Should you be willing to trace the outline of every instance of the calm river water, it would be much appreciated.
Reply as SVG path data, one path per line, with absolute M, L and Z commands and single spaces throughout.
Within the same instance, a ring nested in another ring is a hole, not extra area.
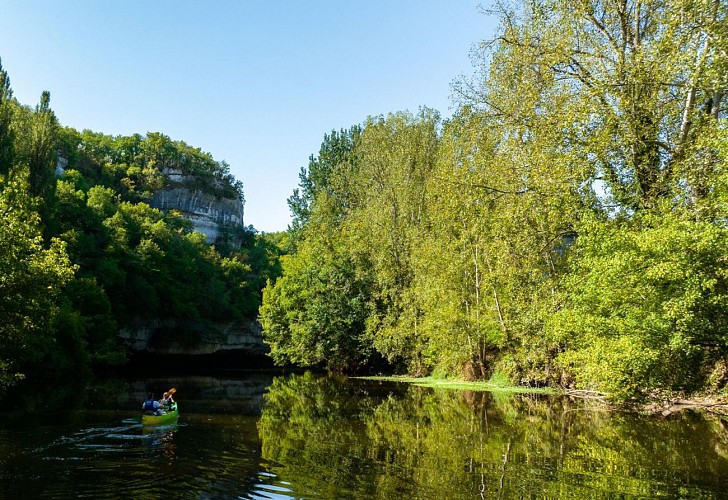
M 609 412 L 588 401 L 560 397 L 427 389 L 409 385 L 313 375 L 253 372 L 233 377 L 187 377 L 145 380 L 119 379 L 96 381 L 81 388 L 29 391 L 20 409 L 4 409 L 0 416 L 0 498 L 312 498 L 453 499 L 514 498 L 728 498 L 728 421 L 691 412 L 666 417 Z M 142 428 L 137 411 L 148 389 L 158 393 L 176 386 L 181 418 L 173 426 Z

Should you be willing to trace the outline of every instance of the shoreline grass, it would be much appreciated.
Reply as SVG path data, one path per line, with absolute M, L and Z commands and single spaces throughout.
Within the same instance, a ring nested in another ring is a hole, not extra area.
M 607 394 L 586 390 L 563 390 L 556 388 L 534 388 L 512 385 L 503 377 L 496 373 L 490 380 L 469 382 L 463 380 L 432 377 L 415 377 L 398 375 L 382 376 L 364 376 L 351 378 L 364 380 L 409 383 L 417 386 L 448 390 L 464 390 L 501 393 L 522 394 L 566 395 L 567 396 L 601 401 L 606 407 L 619 410 L 666 416 L 685 410 L 693 410 L 728 418 L 728 398 L 725 394 L 696 396 L 683 398 L 678 397 L 653 399 L 633 407 L 615 405 L 607 400 Z
M 502 392 L 526 394 L 559 394 L 558 390 L 551 388 L 532 388 L 505 384 L 500 381 L 477 381 L 471 382 L 463 380 L 451 379 L 445 379 L 433 377 L 419 377 L 395 376 L 375 376 L 353 377 L 359 379 L 377 381 L 387 381 L 405 383 L 409 383 L 417 386 L 435 388 L 492 392 Z

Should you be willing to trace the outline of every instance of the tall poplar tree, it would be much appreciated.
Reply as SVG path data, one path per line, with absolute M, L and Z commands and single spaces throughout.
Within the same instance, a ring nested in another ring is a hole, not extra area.
M 427 193 L 428 181 L 435 167 L 439 145 L 440 116 L 436 111 L 424 108 L 416 115 L 404 112 L 369 119 L 365 125 L 359 148 L 360 167 L 356 177 L 356 209 L 350 216 L 344 229 L 351 235 L 352 251 L 360 255 L 359 260 L 370 263 L 375 279 L 373 295 L 373 311 L 368 320 L 368 333 L 378 351 L 392 362 L 403 364 L 413 373 L 428 373 L 431 362 L 424 356 L 428 340 L 422 327 L 423 312 L 416 295 L 415 285 L 417 269 L 414 260 L 419 239 L 428 220 Z
M 55 180 L 54 175 L 56 164 L 56 150 L 58 138 L 58 122 L 50 106 L 50 95 L 49 91 L 44 91 L 32 117 L 27 156 L 29 171 L 30 190 L 33 195 L 48 198 L 53 194 Z
M 361 127 L 354 126 L 347 130 L 335 131 L 325 135 L 317 156 L 310 155 L 308 167 L 302 167 L 299 173 L 299 187 L 295 189 L 288 202 L 292 217 L 292 228 L 294 235 L 301 236 L 301 232 L 310 220 L 318 194 L 327 194 L 334 205 L 330 208 L 338 212 L 336 216 L 340 218 L 350 202 L 347 198 L 351 192 L 350 186 L 341 183 L 348 178 L 346 173 L 355 171 L 357 167 L 357 159 L 355 151 L 361 135 Z
M 10 170 L 13 160 L 13 142 L 14 132 L 11 126 L 12 114 L 12 90 L 10 86 L 10 79 L 7 73 L 2 67 L 1 58 L 0 61 L 0 176 L 7 176 Z

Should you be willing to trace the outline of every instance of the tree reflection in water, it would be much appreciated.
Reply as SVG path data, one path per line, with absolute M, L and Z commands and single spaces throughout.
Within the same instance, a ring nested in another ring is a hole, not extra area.
M 291 484 L 296 494 L 304 497 L 449 498 L 498 498 L 533 497 L 564 498 L 629 496 L 664 496 L 677 497 L 711 495 L 728 490 L 728 437 L 721 421 L 690 412 L 668 418 L 613 412 L 588 401 L 554 396 L 439 390 L 408 385 L 318 376 L 308 374 L 277 377 L 270 386 L 258 427 L 263 457 L 272 473 Z

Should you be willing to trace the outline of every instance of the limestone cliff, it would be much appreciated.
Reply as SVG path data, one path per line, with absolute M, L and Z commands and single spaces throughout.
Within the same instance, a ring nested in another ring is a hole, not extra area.
M 121 328 L 119 334 L 132 351 L 145 351 L 153 354 L 170 355 L 195 355 L 210 354 L 225 351 L 240 351 L 250 355 L 258 355 L 262 356 L 269 352 L 269 348 L 264 342 L 260 327 L 256 322 L 229 322 L 215 325 L 211 328 L 198 325 L 191 326 L 199 330 L 199 338 L 189 345 L 165 333 L 180 326 L 176 320 L 156 320 L 139 322 L 132 326 Z M 191 325 L 184 325 L 189 329 Z
M 239 199 L 219 196 L 197 187 L 197 179 L 177 170 L 167 169 L 163 172 L 167 178 L 165 188 L 155 191 L 150 206 L 166 211 L 179 210 L 192 224 L 194 229 L 205 235 L 208 243 L 213 244 L 225 241 L 237 247 L 241 244 L 240 233 L 243 227 L 244 203 Z

